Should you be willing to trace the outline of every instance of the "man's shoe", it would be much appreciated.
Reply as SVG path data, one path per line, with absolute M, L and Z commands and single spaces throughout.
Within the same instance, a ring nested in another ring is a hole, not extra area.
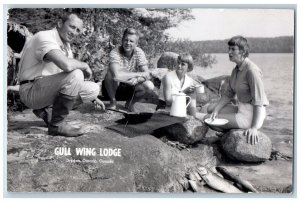
M 75 137 L 79 136 L 83 134 L 83 132 L 80 127 L 72 126 L 64 121 L 64 119 L 68 116 L 69 112 L 73 107 L 76 100 L 76 96 L 72 96 L 66 95 L 59 93 L 56 97 L 53 104 L 52 111 L 52 117 L 50 122 L 48 126 L 48 133 L 49 135 L 58 136 Z
M 84 132 L 83 131 L 80 127 L 76 127 L 72 126 L 69 124 L 64 122 L 64 123 L 59 126 L 56 126 L 49 124 L 48 129 L 48 134 L 54 136 L 58 136 L 73 137 L 77 137 L 83 135 Z
M 52 113 L 52 107 L 49 106 L 41 109 L 34 109 L 33 112 L 37 117 L 43 119 L 43 120 L 46 124 L 48 127 L 49 122 L 50 124 Z

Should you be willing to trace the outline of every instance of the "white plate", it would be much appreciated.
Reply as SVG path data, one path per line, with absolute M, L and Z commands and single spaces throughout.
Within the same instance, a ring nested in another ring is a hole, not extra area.
M 214 126 L 219 126 L 224 125 L 229 122 L 228 121 L 227 119 L 214 119 L 213 121 L 209 118 L 208 118 L 204 120 L 207 124 Z

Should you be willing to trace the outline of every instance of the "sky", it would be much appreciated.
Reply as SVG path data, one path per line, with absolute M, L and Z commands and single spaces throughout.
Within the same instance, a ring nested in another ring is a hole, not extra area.
M 195 20 L 185 21 L 180 24 L 177 28 L 172 28 L 167 31 L 171 36 L 172 38 L 179 39 L 188 39 L 193 41 L 202 40 L 210 40 L 227 39 L 235 35 L 242 35 L 246 37 L 265 37 L 288 36 L 294 36 L 294 11 L 287 9 L 201 9 L 197 8 L 192 10 Z

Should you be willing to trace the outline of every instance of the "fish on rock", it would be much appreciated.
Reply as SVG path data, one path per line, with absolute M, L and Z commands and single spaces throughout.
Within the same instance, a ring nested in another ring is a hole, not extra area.
M 225 179 L 222 178 L 216 174 L 212 172 L 208 169 L 204 167 L 197 167 L 197 170 L 202 179 L 205 181 L 207 185 L 216 190 L 226 193 L 245 193 L 233 185 Z
M 188 181 L 191 187 L 194 192 L 198 192 L 205 193 L 206 191 L 203 186 L 202 181 L 203 181 L 202 179 L 196 171 L 191 171 L 188 175 L 189 180 Z
M 240 177 L 230 172 L 225 168 L 223 167 L 218 166 L 217 165 L 216 170 L 222 174 L 224 178 L 239 184 L 243 187 L 242 188 L 246 189 L 246 190 L 251 192 L 258 193 L 258 190 L 255 189 L 251 184 L 251 183 L 245 180 L 244 180 Z

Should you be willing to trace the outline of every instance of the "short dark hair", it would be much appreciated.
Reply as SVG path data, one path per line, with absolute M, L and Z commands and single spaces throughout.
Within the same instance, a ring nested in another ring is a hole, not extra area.
M 246 38 L 242 36 L 236 36 L 232 37 L 228 42 L 228 45 L 231 46 L 238 46 L 240 50 L 242 50 L 244 52 L 244 56 L 247 57 L 249 56 L 250 48 L 248 42 Z
M 140 34 L 136 29 L 130 27 L 125 29 L 123 35 L 122 40 L 122 42 L 124 38 L 128 35 L 133 35 L 137 36 L 137 42 L 139 40 Z
M 179 54 L 178 59 L 178 61 L 180 61 L 188 63 L 188 72 L 192 71 L 193 69 L 194 64 L 193 66 L 193 60 L 192 56 L 188 53 L 181 53 L 183 54 Z
M 64 23 L 68 20 L 70 20 L 75 17 L 76 18 L 80 19 L 79 16 L 73 13 L 66 13 L 68 14 L 64 14 L 61 18 L 62 22 Z

